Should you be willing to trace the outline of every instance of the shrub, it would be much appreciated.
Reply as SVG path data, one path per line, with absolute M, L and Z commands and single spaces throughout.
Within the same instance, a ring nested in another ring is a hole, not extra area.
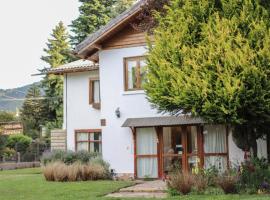
M 245 191 L 251 194 L 256 193 L 260 190 L 266 191 L 270 192 L 270 189 L 267 189 L 268 184 L 269 186 L 270 180 L 270 172 L 267 161 L 268 160 L 264 159 L 253 158 L 250 162 L 246 162 L 241 166 L 240 177 L 240 189 Z
M 171 189 L 173 189 L 179 192 L 184 195 L 189 194 L 191 192 L 192 188 L 194 185 L 194 176 L 190 174 L 184 174 L 180 172 L 175 172 L 169 175 L 168 186 Z
M 237 193 L 237 189 L 238 177 L 234 175 L 229 175 L 226 174 L 219 176 L 216 181 L 217 185 L 223 190 L 225 194 L 233 194 Z
M 97 153 L 90 153 L 86 151 L 72 152 L 74 151 L 65 151 L 58 150 L 47 153 L 44 153 L 41 159 L 42 164 L 45 165 L 52 162 L 59 161 L 69 165 L 77 162 L 86 163 L 90 162 L 91 159 L 99 157 L 99 154 Z
M 10 135 L 7 140 L 7 147 L 14 149 L 18 152 L 24 153 L 30 145 L 32 141 L 33 140 L 29 137 L 21 134 L 16 134 L 18 135 Z
M 203 170 L 201 173 L 206 179 L 207 181 L 207 185 L 210 186 L 215 186 L 216 184 L 216 179 L 219 175 L 219 173 L 218 169 L 214 166 L 213 166 L 208 169 Z
M 16 151 L 14 149 L 6 148 L 3 150 L 3 157 L 8 158 L 8 159 L 16 156 Z

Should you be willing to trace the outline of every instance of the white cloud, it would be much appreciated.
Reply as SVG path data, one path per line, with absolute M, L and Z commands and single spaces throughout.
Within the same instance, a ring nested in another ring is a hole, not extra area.
M 40 77 L 32 77 L 31 74 L 37 73 L 37 69 L 45 66 L 45 63 L 40 60 L 40 57 L 44 54 L 43 49 L 52 30 L 59 21 L 63 21 L 66 26 L 74 19 L 78 16 L 78 7 L 79 5 L 78 0 L 23 0 L 25 1 L 17 0 L 1 0 L 0 3 L 0 88 L 4 89 L 7 88 L 13 88 L 34 82 L 40 80 Z

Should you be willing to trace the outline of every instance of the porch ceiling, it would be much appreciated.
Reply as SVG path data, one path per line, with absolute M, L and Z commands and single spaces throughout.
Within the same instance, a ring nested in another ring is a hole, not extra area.
M 138 118 L 128 118 L 124 123 L 122 126 L 123 127 L 143 127 L 162 126 L 167 126 L 186 125 L 194 125 L 203 124 L 207 123 L 200 118 L 195 118 L 190 116 L 184 115 L 186 116 L 174 116 L 158 117 Z

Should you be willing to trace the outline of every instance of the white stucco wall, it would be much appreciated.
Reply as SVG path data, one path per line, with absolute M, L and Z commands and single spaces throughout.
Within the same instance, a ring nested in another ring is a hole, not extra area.
M 125 48 L 121 49 L 107 50 L 100 52 L 100 66 L 101 96 L 101 118 L 107 119 L 107 126 L 102 128 L 103 140 L 103 155 L 106 160 L 110 162 L 112 168 L 116 170 L 117 173 L 134 173 L 134 164 L 132 132 L 129 128 L 121 128 L 122 125 L 127 118 L 142 117 L 150 117 L 158 115 L 156 110 L 151 109 L 150 105 L 146 99 L 146 95 L 142 91 L 134 92 L 124 92 L 124 66 L 123 59 L 126 57 L 142 56 L 146 51 L 146 47 L 134 47 L 130 48 Z M 121 117 L 117 118 L 115 114 L 115 110 L 120 107 Z
M 89 105 L 89 78 L 98 78 L 99 76 L 98 71 L 93 71 L 89 72 L 66 74 L 64 82 L 64 101 L 66 106 L 64 106 L 64 120 L 63 129 L 67 129 L 67 149 L 75 151 L 75 138 L 74 134 L 76 129 L 101 129 L 100 124 L 100 110 L 92 109 L 92 105 Z
M 244 160 L 244 152 L 236 146 L 236 145 L 233 140 L 232 132 L 230 130 L 228 140 L 229 146 L 228 144 L 229 148 L 229 158 L 231 166 L 234 167 L 239 166 Z

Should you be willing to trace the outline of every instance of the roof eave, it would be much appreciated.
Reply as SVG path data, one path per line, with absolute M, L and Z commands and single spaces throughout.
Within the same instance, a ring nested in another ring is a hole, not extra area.
M 76 47 L 74 51 L 75 55 L 87 59 L 92 56 L 91 55 L 84 52 L 93 52 L 94 50 L 94 53 L 100 50 L 100 46 L 98 43 L 107 37 L 108 37 L 109 33 L 111 33 L 116 30 L 124 24 L 126 24 L 129 20 L 134 18 L 141 10 L 142 9 L 141 6 L 146 2 L 142 0 L 142 1 L 134 5 L 136 6 L 135 9 L 130 13 L 127 12 L 127 13 L 123 15 L 124 17 L 114 24 L 113 25 L 112 27 L 109 26 L 106 30 L 106 27 L 103 33 L 102 29 L 101 29 L 96 32 L 92 34 L 93 35 L 97 34 L 98 36 L 92 40 L 91 35 Z M 99 34 L 100 30 L 102 32 Z

